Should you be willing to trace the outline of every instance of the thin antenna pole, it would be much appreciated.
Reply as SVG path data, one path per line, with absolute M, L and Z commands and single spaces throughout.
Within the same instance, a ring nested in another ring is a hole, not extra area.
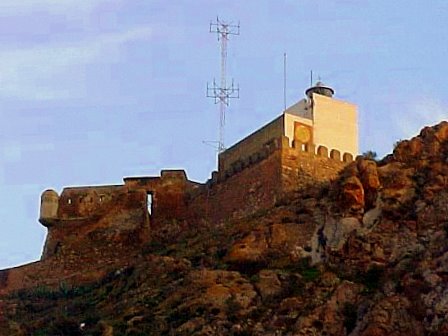
M 239 87 L 235 88 L 232 79 L 232 84 L 227 87 L 227 79 L 226 75 L 227 71 L 227 46 L 229 35 L 239 35 L 240 30 L 240 26 L 227 23 L 220 21 L 218 17 L 215 23 L 210 23 L 210 33 L 217 33 L 218 39 L 221 43 L 220 50 L 221 48 L 221 72 L 220 85 L 218 88 L 214 79 L 213 84 L 211 88 L 207 83 L 207 97 L 215 98 L 215 104 L 218 103 L 220 104 L 219 136 L 217 149 L 219 154 L 220 153 L 225 150 L 224 139 L 225 120 L 226 108 L 229 104 L 229 98 L 239 98 Z
M 226 95 L 225 88 L 227 87 L 226 84 L 227 57 L 227 50 L 228 32 L 227 34 L 228 28 L 224 25 L 222 25 L 221 40 L 221 80 L 220 93 L 220 97 L 225 97 Z M 218 151 L 221 152 L 225 149 L 224 142 L 225 115 L 226 109 L 226 103 L 225 99 L 220 99 L 220 116 L 219 139 L 219 146 Z
M 286 88 L 287 82 L 286 71 L 287 67 L 286 69 L 287 55 L 285 51 L 284 56 L 284 91 L 283 89 L 284 93 L 284 110 L 286 110 Z
M 314 86 L 313 85 L 313 72 L 314 71 L 310 70 L 310 87 Z

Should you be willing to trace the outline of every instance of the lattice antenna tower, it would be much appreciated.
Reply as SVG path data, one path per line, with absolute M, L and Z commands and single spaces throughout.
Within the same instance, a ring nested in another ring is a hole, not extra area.
M 207 97 L 214 99 L 215 103 L 220 105 L 219 111 L 220 115 L 219 128 L 219 138 L 217 142 L 216 140 L 218 153 L 220 153 L 225 150 L 224 139 L 224 133 L 226 112 L 226 108 L 229 104 L 230 99 L 239 98 L 239 86 L 235 87 L 233 79 L 230 85 L 227 84 L 227 47 L 230 34 L 231 35 L 240 35 L 240 27 L 239 22 L 237 25 L 222 21 L 217 17 L 216 22 L 210 22 L 210 33 L 216 33 L 219 41 L 221 42 L 220 49 L 221 47 L 221 72 L 220 85 L 218 86 L 214 78 L 213 83 L 211 86 L 207 83 Z

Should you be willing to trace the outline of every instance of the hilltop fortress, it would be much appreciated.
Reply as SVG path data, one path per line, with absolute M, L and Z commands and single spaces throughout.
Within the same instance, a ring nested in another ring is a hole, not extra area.
M 286 193 L 314 180 L 320 181 L 329 179 L 335 176 L 345 164 L 351 162 L 358 152 L 358 127 L 356 106 L 333 98 L 334 90 L 319 82 L 314 86 L 306 90 L 306 97 L 287 109 L 278 117 L 220 154 L 218 160 L 218 169 L 205 184 L 189 181 L 184 170 L 163 170 L 158 177 L 125 177 L 123 185 L 115 185 L 92 187 L 75 187 L 65 188 L 59 197 L 55 190 L 45 190 L 41 199 L 40 222 L 49 229 L 43 255 L 44 259 L 53 255 L 63 248 L 65 239 L 72 234 L 80 235 L 80 231 L 73 232 L 72 227 L 80 227 L 114 213 L 127 214 L 136 213 L 148 231 L 153 227 L 160 227 L 171 221 L 186 222 L 194 226 L 195 221 L 202 220 L 213 222 L 250 215 L 258 210 L 271 207 Z
M 357 109 L 355 105 L 333 98 L 334 90 L 319 82 L 306 91 L 306 97 L 285 110 L 281 115 L 218 155 L 218 171 L 213 172 L 210 179 L 204 183 L 189 181 L 184 170 L 162 170 L 160 176 L 126 177 L 121 185 L 74 187 L 64 188 L 60 195 L 54 190 L 45 190 L 41 196 L 40 223 L 49 229 L 40 262 L 9 270 L 0 271 L 0 292 L 29 286 L 40 277 L 48 277 L 51 268 L 62 267 L 61 273 L 69 275 L 71 266 L 76 269 L 80 262 L 69 262 L 77 258 L 88 260 L 106 258 L 106 250 L 117 255 L 133 247 L 151 241 L 151 230 L 161 228 L 174 222 L 184 225 L 195 225 L 201 221 L 213 224 L 250 215 L 262 209 L 267 209 L 275 205 L 284 195 L 309 183 L 328 180 L 335 177 L 340 170 L 358 154 L 358 128 Z M 101 239 L 95 239 L 99 229 L 103 235 Z M 87 280 L 88 274 L 84 272 L 83 277 Z M 78 241 L 86 241 L 82 246 Z M 112 263 L 112 258 L 104 263 Z M 95 246 L 98 242 L 104 247 Z

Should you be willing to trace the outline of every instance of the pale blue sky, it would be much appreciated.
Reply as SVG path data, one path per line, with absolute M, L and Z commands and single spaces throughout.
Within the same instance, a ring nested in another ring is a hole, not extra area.
M 37 220 L 41 192 L 48 187 L 61 191 L 63 186 L 122 183 L 122 176 L 158 174 L 163 168 L 185 168 L 191 180 L 205 181 L 215 166 L 215 155 L 212 148 L 203 145 L 202 140 L 217 140 L 218 106 L 205 97 L 206 82 L 219 77 L 219 45 L 215 35 L 208 33 L 209 23 L 219 15 L 223 20 L 241 22 L 241 36 L 231 38 L 229 45 L 229 76 L 241 85 L 241 99 L 232 101 L 227 115 L 226 144 L 231 144 L 278 115 L 283 108 L 283 52 L 288 54 L 288 105 L 302 98 L 308 85 L 310 69 L 326 83 L 335 88 L 337 97 L 359 105 L 361 151 L 374 150 L 383 155 L 390 152 L 395 141 L 415 135 L 421 127 L 448 118 L 447 60 L 448 56 L 448 2 L 444 0 L 309 0 L 235 1 L 191 0 L 187 1 L 117 0 L 0 0 L 0 220 L 2 232 L 0 243 L 0 268 L 25 263 L 39 258 L 46 232 Z

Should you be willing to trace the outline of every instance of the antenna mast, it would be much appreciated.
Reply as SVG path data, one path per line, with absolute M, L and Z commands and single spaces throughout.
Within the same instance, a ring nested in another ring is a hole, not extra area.
M 287 76 L 286 78 L 287 70 L 286 65 L 287 59 L 287 55 L 285 51 L 284 56 L 284 63 L 283 61 L 284 69 L 284 83 L 283 90 L 284 98 L 284 112 L 286 109 L 286 92 Z
M 214 78 L 213 83 L 211 87 L 207 82 L 207 97 L 214 98 L 215 104 L 220 103 L 219 139 L 217 143 L 218 154 L 225 150 L 224 139 L 225 115 L 227 106 L 229 106 L 229 100 L 232 98 L 239 98 L 239 87 L 235 87 L 233 80 L 230 86 L 227 86 L 226 70 L 227 64 L 227 43 L 230 35 L 240 35 L 240 24 L 236 25 L 222 21 L 221 22 L 218 17 L 215 22 L 210 22 L 210 33 L 217 33 L 218 39 L 221 43 L 221 74 L 220 85 L 218 87 Z

